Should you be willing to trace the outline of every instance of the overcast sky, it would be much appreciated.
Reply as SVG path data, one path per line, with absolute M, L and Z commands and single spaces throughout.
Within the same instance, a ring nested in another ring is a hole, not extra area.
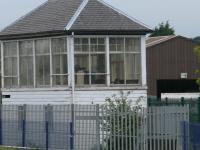
M 190 37 L 200 36 L 200 0 L 105 0 L 105 1 L 133 17 L 139 20 L 152 28 L 153 28 L 159 23 L 163 21 L 169 20 L 170 24 L 175 28 L 176 34 L 185 36 Z M 2 29 L 17 19 L 24 15 L 28 12 L 32 10 L 39 5 L 45 2 L 47 0 L 0 0 L 0 29 Z

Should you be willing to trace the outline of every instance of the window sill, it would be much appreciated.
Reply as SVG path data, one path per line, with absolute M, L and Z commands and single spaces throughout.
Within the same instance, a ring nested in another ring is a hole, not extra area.
M 135 85 L 121 85 L 113 86 L 113 85 L 109 87 L 104 86 L 100 86 L 86 87 L 77 87 L 76 86 L 75 91 L 95 91 L 100 90 L 98 91 L 114 90 L 147 90 L 147 86 Z M 71 88 L 67 87 L 51 87 L 53 88 L 45 87 L 47 88 L 43 87 L 45 88 L 12 88 L 8 89 L 6 88 L 2 88 L 2 92 L 32 92 L 49 91 L 71 91 Z

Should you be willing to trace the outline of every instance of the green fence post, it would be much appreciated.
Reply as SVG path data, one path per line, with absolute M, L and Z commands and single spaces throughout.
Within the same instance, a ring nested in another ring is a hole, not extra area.
M 165 101 L 167 107 L 168 105 L 168 98 L 166 96 Z
M 184 98 L 185 97 L 181 97 L 181 103 L 183 107 L 185 103 Z
M 200 122 L 200 96 L 198 99 L 198 122 Z
M 148 98 L 147 101 L 147 106 L 150 107 L 151 105 L 151 98 Z

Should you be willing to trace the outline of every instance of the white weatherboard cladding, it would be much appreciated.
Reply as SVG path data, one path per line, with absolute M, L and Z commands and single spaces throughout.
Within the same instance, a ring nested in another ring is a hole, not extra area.
M 3 91 L 3 95 L 10 95 L 10 98 L 3 98 L 3 104 L 60 104 L 58 105 L 66 104 L 70 104 L 71 102 L 71 91 L 69 90 L 48 90 L 34 91 L 29 90 L 31 91 Z M 111 97 L 115 93 L 118 97 L 120 94 L 120 90 L 113 89 L 105 90 L 107 89 L 103 90 L 76 90 L 74 94 L 75 95 L 74 99 L 74 103 L 77 104 L 103 104 L 105 101 L 106 96 L 107 97 Z M 138 90 L 123 90 L 123 92 L 126 92 L 131 91 L 130 95 L 128 97 L 132 102 L 133 106 L 135 103 L 140 97 L 144 97 L 143 101 L 141 101 L 142 106 L 146 106 L 146 100 L 147 94 L 146 89 L 140 89 Z

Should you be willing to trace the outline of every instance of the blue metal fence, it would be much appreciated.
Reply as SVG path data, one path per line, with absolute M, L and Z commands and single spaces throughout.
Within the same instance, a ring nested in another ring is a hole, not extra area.
M 182 139 L 183 150 L 200 150 L 200 124 L 198 123 L 192 123 L 184 122 L 181 124 L 182 128 L 182 133 L 183 141 Z

